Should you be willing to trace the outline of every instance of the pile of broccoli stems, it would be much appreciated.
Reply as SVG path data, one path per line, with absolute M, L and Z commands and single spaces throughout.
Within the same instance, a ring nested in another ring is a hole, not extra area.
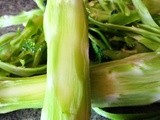
M 160 47 L 160 18 L 157 9 L 153 10 L 150 6 L 151 2 L 158 2 L 155 0 L 148 2 L 144 0 L 119 0 L 115 1 L 109 0 L 94 0 L 79 2 L 79 4 L 83 3 L 85 9 L 87 25 L 88 35 L 87 33 L 89 48 L 89 54 L 90 86 L 91 90 L 89 94 L 91 98 L 92 107 L 96 109 L 101 108 L 119 107 L 130 106 L 147 105 L 155 102 L 159 100 L 159 96 L 160 84 L 159 80 L 160 66 L 160 53 L 159 55 Z M 0 36 L 0 87 L 0 113 L 5 113 L 20 109 L 31 108 L 42 108 L 45 94 L 46 84 L 46 79 L 47 77 L 46 72 L 48 68 L 47 65 L 48 45 L 46 39 L 46 33 L 44 29 L 44 17 L 48 2 L 52 0 L 48 0 L 47 3 L 42 0 L 34 0 L 37 4 L 38 8 L 28 11 L 24 11 L 16 15 L 5 15 L 0 17 L 0 28 L 3 28 L 15 25 L 21 25 L 22 27 L 17 27 L 17 31 L 7 32 Z M 71 47 L 66 45 L 66 50 Z M 82 14 L 78 16 L 84 17 Z M 61 0 L 62 4 L 65 1 Z

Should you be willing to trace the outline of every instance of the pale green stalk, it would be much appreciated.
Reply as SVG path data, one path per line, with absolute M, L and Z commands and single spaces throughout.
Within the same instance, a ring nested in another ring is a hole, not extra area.
M 17 25 L 24 24 L 24 25 L 31 19 L 38 16 L 42 16 L 43 14 L 44 13 L 40 10 L 38 9 L 34 9 L 30 11 L 24 11 L 20 13 L 17 15 L 5 15 L 0 17 L 0 28 L 7 27 L 13 25 Z
M 159 79 L 160 73 L 160 54 L 152 52 L 153 53 L 143 53 L 131 56 L 120 60 L 116 60 L 112 62 L 103 63 L 95 65 L 90 67 L 91 89 L 91 98 L 93 107 L 98 107 L 102 108 L 107 107 L 131 106 L 144 105 L 150 104 L 160 100 L 160 83 Z M 0 86 L 1 84 L 0 93 L 0 113 L 3 113 L 24 108 L 42 108 L 43 104 L 44 95 L 46 87 L 46 75 L 41 75 L 37 76 L 24 78 L 10 78 L 4 77 L 0 78 Z M 29 103 L 26 107 L 26 103 Z M 51 101 L 50 105 L 53 103 Z
M 13 75 L 24 76 L 22 77 L 26 76 L 30 76 L 38 74 L 42 74 L 46 72 L 46 67 L 48 66 L 44 65 L 36 67 L 31 67 L 29 68 L 21 66 L 17 66 L 4 62 L 3 63 L 0 59 L 0 69 L 1 69 L 10 73 L 15 74 Z
M 159 60 L 160 62 L 160 54 L 158 53 L 140 53 L 142 54 L 137 54 L 120 60 L 116 60 L 111 62 L 92 66 L 90 71 L 91 75 L 90 77 L 91 79 L 91 91 L 92 105 L 98 107 L 108 107 L 125 106 L 129 106 L 140 105 L 149 104 L 155 102 L 159 100 L 160 92 L 160 83 L 159 79 L 160 67 Z M 98 90 L 100 91 L 102 92 L 98 92 Z
M 0 36 L 0 45 L 3 45 L 15 37 L 17 34 L 16 32 L 10 32 L 6 33 Z
M 134 5 L 134 6 L 138 12 L 140 17 L 141 17 L 142 22 L 147 25 L 151 25 L 150 26 L 159 28 L 159 27 L 153 19 L 151 15 L 146 7 L 142 1 L 143 0 L 132 0 L 132 1 Z
M 46 8 L 44 15 L 44 29 L 45 39 L 47 43 L 47 85 L 42 113 L 41 120 L 89 120 L 90 116 L 90 108 L 89 85 L 89 69 L 88 46 L 89 48 L 88 39 L 88 31 L 87 20 L 83 3 L 83 0 L 48 0 Z
M 5 113 L 21 109 L 32 108 L 42 108 L 43 103 L 44 99 L 43 99 L 44 97 L 46 85 L 46 75 L 38 75 L 40 76 L 26 77 L 18 78 L 4 77 L 0 77 L 0 113 Z
M 46 75 L 41 75 L 37 76 L 29 77 L 16 78 L 4 77 L 0 77 L 0 87 L 1 85 L 0 92 L 0 113 L 7 113 L 13 111 L 22 109 L 31 108 L 37 109 L 38 108 L 42 108 L 43 104 L 44 96 L 46 85 Z M 155 105 L 152 107 L 149 105 L 146 105 L 151 107 L 138 107 L 139 108 L 138 111 L 134 111 L 135 110 L 135 106 L 134 108 L 130 107 L 126 112 L 125 107 L 117 108 L 116 110 L 113 106 L 114 112 L 113 109 L 111 113 L 111 109 L 113 108 L 106 108 L 105 111 L 99 108 L 95 107 L 92 108 L 99 114 L 103 116 L 108 118 L 121 120 L 128 119 L 126 120 L 133 118 L 131 119 L 141 118 L 141 119 L 150 117 L 157 116 L 159 115 L 159 111 L 157 108 L 156 111 L 151 111 L 150 108 L 156 108 L 155 107 Z M 100 81 L 97 82 L 99 82 L 103 85 L 104 84 L 104 80 Z M 97 91 L 97 92 L 101 93 L 102 91 L 101 92 L 98 88 Z M 108 89 L 107 85 L 106 87 L 105 86 L 106 90 Z M 123 110 L 123 113 L 120 112 L 120 110 Z M 135 99 L 131 97 L 130 99 Z M 150 110 L 145 110 L 148 108 Z M 132 81 L 133 83 L 135 82 L 133 81 Z M 140 96 L 139 99 L 141 99 Z M 103 69 L 103 71 L 102 74 L 104 71 Z M 118 110 L 119 112 L 116 111 Z M 137 106 L 136 109 L 137 110 Z

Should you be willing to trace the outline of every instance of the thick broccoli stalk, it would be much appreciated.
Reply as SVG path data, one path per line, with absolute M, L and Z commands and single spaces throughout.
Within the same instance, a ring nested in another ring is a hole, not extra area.
M 131 106 L 146 105 L 153 103 L 160 100 L 159 94 L 160 90 L 159 74 L 160 72 L 160 54 L 153 52 L 149 53 L 143 53 L 134 55 L 123 59 L 110 62 L 90 66 L 91 89 L 91 102 L 93 107 L 98 107 L 102 108 L 109 107 Z M 0 80 L 0 86 L 1 84 L 0 93 L 0 113 L 3 113 L 24 108 L 41 108 L 43 104 L 44 95 L 46 87 L 46 75 L 36 75 L 38 76 L 17 78 L 1 77 Z
M 88 41 L 88 31 L 87 20 L 83 0 L 48 0 L 46 8 L 44 15 L 44 25 L 43 23 L 44 29 L 45 38 L 47 45 L 47 84 L 44 102 L 44 107 L 43 105 L 41 120 L 88 120 L 90 116 L 90 108 L 89 85 L 89 59 L 88 50 L 89 46 Z

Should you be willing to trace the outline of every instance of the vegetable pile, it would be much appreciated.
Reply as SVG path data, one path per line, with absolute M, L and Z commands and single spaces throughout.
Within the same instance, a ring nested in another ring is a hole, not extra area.
M 45 1 L 41 0 L 34 0 L 38 7 L 29 11 L 24 11 L 16 15 L 8 15 L 0 16 L 0 28 L 12 26 L 17 26 L 17 30 L 13 32 L 7 32 L 0 36 L 0 113 L 5 113 L 21 109 L 32 108 L 42 108 L 41 120 L 90 120 L 90 109 L 92 108 L 99 114 L 103 116 L 114 120 L 143 119 L 147 118 L 152 119 L 159 119 L 160 110 L 157 103 L 160 99 L 160 36 L 160 10 L 158 6 L 159 0 L 88 0 L 49 0 Z

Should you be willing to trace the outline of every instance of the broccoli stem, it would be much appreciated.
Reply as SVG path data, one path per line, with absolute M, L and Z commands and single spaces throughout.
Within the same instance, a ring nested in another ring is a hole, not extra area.
M 89 80 L 89 60 L 88 51 L 89 47 L 88 36 L 88 31 L 87 20 L 83 0 L 48 0 L 46 8 L 44 15 L 44 21 L 43 23 L 45 39 L 47 44 L 47 84 L 42 112 L 41 120 L 89 120 L 90 116 L 90 109 Z
M 0 67 L 1 69 L 6 71 L 15 75 L 22 76 L 32 76 L 33 75 L 46 73 L 46 67 L 48 66 L 44 65 L 36 67 L 32 68 L 34 67 L 28 68 L 26 68 L 21 66 L 17 66 L 4 62 L 0 61 Z
M 39 76 L 26 77 L 18 78 L 4 77 L 0 77 L 0 87 L 1 85 L 0 92 L 0 113 L 5 113 L 21 109 L 32 108 L 42 108 L 44 95 L 45 91 L 46 79 L 46 75 L 37 75 Z
M 100 108 L 109 107 L 130 106 L 141 105 L 145 105 L 153 103 L 159 100 L 160 84 L 159 80 L 160 66 L 159 64 L 160 60 L 160 54 L 153 52 L 148 53 L 144 53 L 138 54 L 119 60 L 93 65 L 90 67 L 91 89 L 91 101 L 93 107 L 102 107 Z M 46 81 L 46 75 L 36 75 L 38 76 L 28 77 L 17 78 L 1 77 L 0 80 L 0 86 L 1 84 L 0 93 L 1 102 L 0 107 L 0 113 L 4 113 L 24 108 L 42 108 L 43 104 L 44 96 L 47 82 Z M 26 107 L 27 100 L 30 104 Z

